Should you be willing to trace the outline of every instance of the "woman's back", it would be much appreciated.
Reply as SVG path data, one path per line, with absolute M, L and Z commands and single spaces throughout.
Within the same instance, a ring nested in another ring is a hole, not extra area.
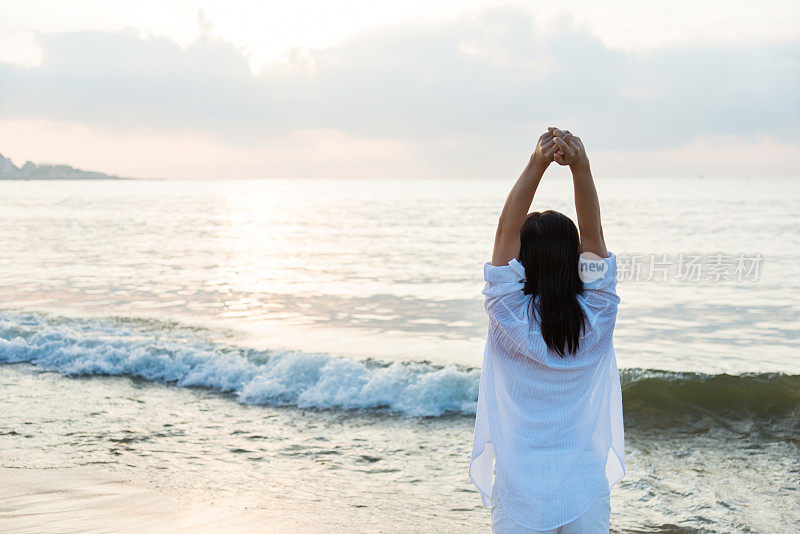
M 605 276 L 587 284 L 579 302 L 587 317 L 577 352 L 565 357 L 549 350 L 543 339 L 538 322 L 530 317 L 532 295 L 523 294 L 525 271 L 518 261 L 512 259 L 508 266 L 484 266 L 486 306 L 490 324 L 483 363 L 470 474 L 484 500 L 498 505 L 519 524 L 531 529 L 544 530 L 562 525 L 581 515 L 591 504 L 599 492 L 607 490 L 624 474 L 624 451 L 620 387 L 612 340 L 617 308 L 615 255 L 601 261 Z

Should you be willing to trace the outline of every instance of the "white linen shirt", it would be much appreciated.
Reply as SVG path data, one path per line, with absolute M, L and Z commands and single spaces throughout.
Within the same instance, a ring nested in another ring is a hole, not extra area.
M 480 492 L 483 506 L 500 505 L 507 515 L 522 526 L 536 530 L 554 529 L 576 519 L 587 510 L 600 492 L 609 489 L 625 475 L 624 438 L 620 382 L 612 340 L 619 298 L 616 292 L 616 257 L 612 252 L 609 258 L 598 260 L 579 259 L 583 272 L 601 273 L 598 279 L 584 283 L 584 292 L 577 298 L 586 315 L 586 321 L 577 352 L 564 358 L 547 348 L 537 321 L 531 321 L 528 311 L 532 296 L 523 294 L 525 275 L 524 266 L 514 258 L 505 266 L 484 265 L 485 305 L 489 318 L 489 327 L 480 379 L 473 448 L 469 470 L 470 478 Z

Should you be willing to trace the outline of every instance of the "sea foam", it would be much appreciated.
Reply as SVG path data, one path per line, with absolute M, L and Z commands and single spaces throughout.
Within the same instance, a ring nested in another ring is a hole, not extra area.
M 89 319 L 56 317 L 33 313 L 0 312 L 0 363 L 24 362 L 69 376 L 88 375 L 124 375 L 186 387 L 205 387 L 231 396 L 242 403 L 324 410 L 329 409 L 382 411 L 409 416 L 435 417 L 447 414 L 475 415 L 480 370 L 452 365 L 442 367 L 423 362 L 383 362 L 337 357 L 326 354 L 284 350 L 262 351 L 212 341 L 203 335 L 204 331 L 161 322 L 130 319 Z M 748 428 L 782 439 L 800 439 L 800 375 L 777 373 L 711 374 L 631 368 L 620 370 L 627 429 L 679 428 L 693 432 L 719 428 Z
M 37 314 L 0 312 L 0 363 L 25 362 L 66 375 L 126 375 L 188 387 L 204 387 L 234 395 L 241 403 L 292 406 L 311 409 L 382 410 L 412 416 L 438 416 L 448 413 L 475 414 L 480 371 L 476 369 L 461 369 L 454 365 L 441 367 L 419 362 L 396 362 L 389 364 L 336 357 L 326 354 L 291 351 L 261 351 L 225 345 L 206 340 L 199 335 L 187 335 L 185 329 L 171 330 L 148 322 L 55 318 Z

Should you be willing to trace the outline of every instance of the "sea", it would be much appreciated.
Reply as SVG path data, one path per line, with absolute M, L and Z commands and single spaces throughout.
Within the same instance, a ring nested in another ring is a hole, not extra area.
M 489 516 L 467 474 L 486 325 L 481 292 L 483 264 L 489 260 L 498 215 L 513 180 L 230 180 L 212 181 L 126 180 L 104 181 L 0 181 L 0 468 L 93 466 L 139 477 L 182 502 L 281 510 L 288 524 L 325 532 L 488 532 Z M 612 490 L 611 532 L 798 532 L 800 524 L 800 180 L 788 178 L 597 178 L 605 238 L 618 257 L 620 306 L 614 339 L 623 392 L 628 474 Z M 558 174 L 544 178 L 531 209 L 557 209 L 575 218 L 569 177 Z

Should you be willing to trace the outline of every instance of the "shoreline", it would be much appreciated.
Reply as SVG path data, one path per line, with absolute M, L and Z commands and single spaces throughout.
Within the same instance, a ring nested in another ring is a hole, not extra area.
M 31 532 L 46 533 L 87 532 L 278 532 L 290 530 L 294 532 L 316 532 L 305 525 L 291 523 L 278 512 L 265 509 L 251 510 L 198 503 L 184 503 L 160 490 L 121 472 L 94 466 L 51 468 L 0 468 L 0 530 L 19 533 Z

